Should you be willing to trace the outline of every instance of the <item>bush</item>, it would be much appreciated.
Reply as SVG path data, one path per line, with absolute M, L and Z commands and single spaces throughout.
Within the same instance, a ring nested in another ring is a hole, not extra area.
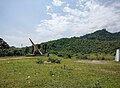
M 88 59 L 88 56 L 85 54 L 77 54 L 75 55 L 77 59 Z
M 43 64 L 44 62 L 44 61 L 40 59 L 41 60 L 36 61 L 37 64 Z
M 58 59 L 48 58 L 48 62 L 55 63 L 59 63 L 62 62 Z
M 59 57 L 70 58 L 72 57 L 72 54 L 67 52 L 58 52 L 57 56 Z
M 63 57 L 63 55 L 61 54 L 57 54 L 58 57 Z
M 48 52 L 51 54 L 53 54 L 57 55 L 59 53 L 57 51 L 51 50 Z
M 96 53 L 92 54 L 87 54 L 87 59 L 92 60 L 113 60 L 114 56 L 115 55 L 109 54 L 105 54 L 99 53 Z
M 59 63 L 60 65 L 60 60 L 56 59 L 55 62 L 55 63 Z

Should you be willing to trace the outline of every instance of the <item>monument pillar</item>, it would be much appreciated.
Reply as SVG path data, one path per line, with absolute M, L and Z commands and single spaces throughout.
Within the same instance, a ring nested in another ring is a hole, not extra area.
M 120 60 L 120 50 L 118 48 L 116 51 L 115 61 L 119 62 Z
M 33 49 L 32 50 L 32 54 L 35 55 L 43 55 L 41 51 L 38 49 L 38 45 L 35 45 L 31 39 L 29 37 L 29 39 L 32 44 Z

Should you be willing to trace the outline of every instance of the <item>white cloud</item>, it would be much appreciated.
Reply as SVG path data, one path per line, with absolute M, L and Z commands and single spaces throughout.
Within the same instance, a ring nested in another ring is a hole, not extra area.
M 4 40 L 7 41 L 8 44 L 11 46 L 15 46 L 15 47 L 26 47 L 26 46 L 31 46 L 32 45 L 31 42 L 29 41 L 29 38 L 31 38 L 33 42 L 34 42 L 35 44 L 39 44 L 43 42 L 45 42 L 52 39 L 54 39 L 53 35 L 52 38 L 48 36 L 46 36 L 46 33 L 44 33 L 44 35 L 41 35 L 36 33 L 36 34 L 31 33 L 31 34 L 25 35 L 24 36 L 20 36 L 18 35 L 16 36 L 16 35 L 4 35 Z M 40 31 L 39 31 L 40 32 Z M 45 32 L 45 31 L 44 32 Z M 59 38 L 59 37 L 58 38 Z M 22 45 L 22 46 L 21 46 Z
M 63 11 L 75 16 L 79 16 L 83 13 L 79 10 L 77 9 L 72 9 L 68 7 L 64 7 Z
M 120 2 L 118 3 L 113 3 L 112 5 L 117 8 L 120 8 Z
M 60 6 L 64 3 L 66 3 L 61 1 L 62 0 L 53 0 L 52 4 L 56 6 Z
M 8 44 L 12 46 L 21 47 L 21 44 L 24 46 L 28 45 L 26 46 L 31 45 L 29 41 L 27 36 L 22 37 L 24 36 L 16 36 L 18 37 L 11 35 L 4 35 L 4 40 L 7 41 Z M 27 42 L 27 40 L 28 40 L 28 41 Z
M 53 6 L 48 6 L 50 5 L 46 6 L 47 11 L 51 9 L 52 7 Z
M 120 14 L 120 2 L 118 3 L 114 2 L 116 3 L 113 3 L 112 6 L 114 8 L 111 8 L 115 13 Z
M 20 47 L 21 45 L 22 44 L 24 45 L 22 46 L 31 45 L 30 41 L 28 40 L 29 36 L 34 42 L 35 43 L 39 43 L 51 40 L 60 38 L 65 37 L 79 36 L 99 30 L 103 28 L 107 28 L 107 30 L 112 32 L 116 32 L 120 31 L 120 2 L 115 2 L 108 4 L 110 3 L 104 4 L 100 4 L 103 2 L 98 2 L 102 0 L 64 0 L 64 2 L 60 0 L 53 0 L 50 4 L 46 6 L 47 16 L 48 14 L 51 18 L 49 19 L 41 20 L 39 24 L 37 25 L 36 32 L 32 33 L 28 35 L 25 35 L 25 33 L 20 33 L 19 35 L 18 31 L 14 33 L 16 33 L 18 34 L 16 38 L 16 36 L 7 35 L 7 37 L 4 33 L 4 39 L 5 41 L 9 41 L 8 44 L 11 45 Z M 68 1 L 76 2 L 76 5 L 72 5 L 74 4 Z
M 88 33 L 98 30 L 102 29 L 103 28 L 108 28 L 106 29 L 112 32 L 115 32 L 120 31 L 120 14 L 119 9 L 115 8 L 119 6 L 119 5 L 114 3 L 113 5 L 107 6 L 106 6 L 99 4 L 99 2 L 95 0 L 79 0 L 79 5 L 77 5 L 78 3 L 76 2 L 77 8 L 73 7 L 73 8 L 70 7 L 70 3 L 66 3 L 66 4 L 63 8 L 63 13 L 66 15 L 58 15 L 61 13 L 53 13 L 55 12 L 47 14 L 51 16 L 51 19 L 47 20 L 42 20 L 38 27 L 36 31 L 40 33 L 42 36 L 42 33 L 47 35 L 52 38 L 56 38 L 68 36 L 79 36 Z M 59 0 L 54 0 L 54 5 L 57 6 L 61 6 L 62 4 L 63 3 L 61 1 L 59 2 Z M 61 4 L 55 4 L 55 2 L 57 3 L 57 2 L 61 3 Z M 80 9 L 81 7 L 82 9 L 82 10 Z M 60 37 L 55 37 L 58 36 Z
M 57 36 L 55 35 L 59 36 L 60 34 L 61 33 L 65 31 L 66 31 L 66 30 L 68 26 L 67 27 L 68 22 L 65 20 L 68 19 L 64 16 L 61 16 L 57 14 L 50 14 L 52 18 L 51 20 L 45 20 L 41 22 L 38 26 L 38 29 L 36 31 L 40 33 L 42 35 L 50 36 L 54 35 Z
M 67 7 L 71 6 L 69 5 L 71 4 L 66 4 Z

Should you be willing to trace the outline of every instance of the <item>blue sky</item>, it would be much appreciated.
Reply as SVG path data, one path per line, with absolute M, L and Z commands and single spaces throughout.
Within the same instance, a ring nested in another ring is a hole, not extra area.
M 47 41 L 65 37 L 79 36 L 99 30 L 105 27 L 108 31 L 113 32 L 119 32 L 120 30 L 120 0 L 0 0 L 0 37 L 7 41 L 9 45 L 19 47 L 21 47 L 21 43 L 23 46 L 27 46 L 31 45 L 28 39 L 30 37 L 35 43 L 39 43 Z

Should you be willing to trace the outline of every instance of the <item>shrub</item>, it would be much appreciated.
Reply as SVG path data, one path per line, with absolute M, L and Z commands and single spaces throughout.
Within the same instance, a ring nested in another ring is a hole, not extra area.
M 60 63 L 60 60 L 56 59 L 55 62 L 56 63 Z
M 57 51 L 51 50 L 48 52 L 51 54 L 53 54 L 57 55 L 59 53 Z
M 58 57 L 63 57 L 63 55 L 61 54 L 57 54 Z
M 85 54 L 77 54 L 75 55 L 77 59 L 88 59 L 88 56 Z
M 40 59 L 41 60 L 36 61 L 37 64 L 43 64 L 44 62 L 44 61 Z
M 59 63 L 62 62 L 58 59 L 48 58 L 48 62 L 55 63 Z
M 72 54 L 68 52 L 58 52 L 57 56 L 59 57 L 70 58 L 72 57 Z

